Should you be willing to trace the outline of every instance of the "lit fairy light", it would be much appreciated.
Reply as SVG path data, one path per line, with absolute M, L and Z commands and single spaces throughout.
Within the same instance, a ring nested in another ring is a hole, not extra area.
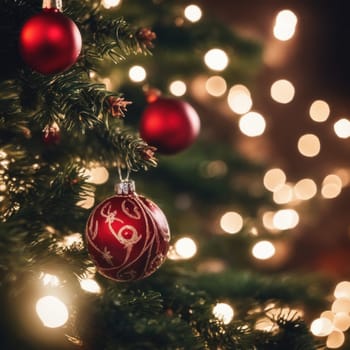
M 342 186 L 344 187 L 348 185 L 350 181 L 350 173 L 347 169 L 343 168 L 339 168 L 334 171 L 335 175 L 337 175 L 341 180 Z
M 92 208 L 95 202 L 95 194 L 92 192 L 84 192 L 81 196 L 82 199 L 75 204 L 85 209 L 89 209 Z
M 59 286 L 60 282 L 59 278 L 55 275 L 54 275 L 47 273 L 41 273 L 40 278 L 41 279 L 44 286 L 48 286 L 55 287 Z
M 260 114 L 256 112 L 248 112 L 248 113 L 242 116 L 239 121 L 239 127 L 241 132 L 247 136 L 252 137 L 256 137 L 262 135 L 264 132 L 266 127 L 266 123 L 264 117 Z
M 323 197 L 329 199 L 337 197 L 341 192 L 343 184 L 341 179 L 338 175 L 332 174 L 328 174 L 324 179 L 322 183 L 321 194 Z
M 336 185 L 341 188 L 343 185 L 341 178 L 338 175 L 334 174 L 329 174 L 324 178 L 322 183 L 323 185 L 332 184 Z
M 193 257 L 196 254 L 197 250 L 197 246 L 193 239 L 192 239 L 188 237 L 184 237 L 179 239 L 175 242 L 174 247 L 176 254 L 182 259 L 189 259 Z
M 294 35 L 297 23 L 297 16 L 290 10 L 282 10 L 277 14 L 273 31 L 275 38 L 281 41 L 286 41 L 291 39 Z
M 111 9 L 109 8 L 115 7 L 121 4 L 121 0 L 102 0 L 102 6 L 106 8 L 107 9 Z
M 309 114 L 311 119 L 317 122 L 323 122 L 327 120 L 330 114 L 330 108 L 327 102 L 326 102 L 322 100 L 315 100 L 311 105 L 309 110 Z
M 340 119 L 334 123 L 333 127 L 336 134 L 339 138 L 349 138 L 350 136 L 350 122 L 349 120 L 345 118 L 342 118 Z
M 323 337 L 329 335 L 332 331 L 334 329 L 332 321 L 327 318 L 321 317 L 316 319 L 311 323 L 310 330 L 312 334 L 319 337 Z
M 240 114 L 244 114 L 248 112 L 249 112 L 252 107 L 253 103 L 250 92 L 247 87 L 241 84 L 238 84 L 231 87 L 227 96 L 227 102 L 231 110 L 235 113 Z
M 339 312 L 334 315 L 333 322 L 334 327 L 339 330 L 344 332 L 348 330 L 350 326 L 350 317 L 349 313 L 345 312 Z
M 263 180 L 264 187 L 268 190 L 272 192 L 276 191 L 284 185 L 286 181 L 286 176 L 285 172 L 281 169 L 277 168 L 275 168 L 268 170 L 265 174 Z
M 350 311 L 350 299 L 344 298 L 338 298 L 332 303 L 331 310 L 334 313 L 345 312 L 349 313 Z
M 273 222 L 273 217 L 274 219 L 275 212 L 271 211 L 266 211 L 262 216 L 262 222 L 264 227 L 269 230 L 273 232 L 276 231 L 276 228 Z
M 68 310 L 66 306 L 61 300 L 56 297 L 52 296 L 46 296 L 39 299 L 36 304 L 36 310 L 37 314 L 44 325 L 49 328 L 57 328 L 63 326 L 67 321 L 69 317 Z
M 104 183 L 107 182 L 107 181 L 109 177 L 109 173 L 107 169 L 103 166 L 95 166 L 88 169 L 85 169 L 83 174 L 86 178 L 86 182 L 95 184 L 99 185 Z
M 232 211 L 228 212 L 227 212 L 223 215 L 222 216 L 220 220 L 220 226 L 226 233 L 233 234 L 237 233 L 242 229 L 243 225 L 243 219 L 242 217 L 239 213 Z
M 269 259 L 273 256 L 274 256 L 276 251 L 275 247 L 272 242 L 265 240 L 257 242 L 253 247 L 252 250 L 252 255 L 257 259 L 261 260 L 265 260 Z
M 286 204 L 290 202 L 294 199 L 293 187 L 291 184 L 287 183 L 285 183 L 276 190 L 273 193 L 273 201 L 277 204 Z
M 173 95 L 178 97 L 182 96 L 186 93 L 187 89 L 186 83 L 180 80 L 176 80 L 176 81 L 171 82 L 169 86 L 169 90 Z
M 254 326 L 255 329 L 258 330 L 265 332 L 270 332 L 274 331 L 278 327 L 275 322 L 273 322 L 270 318 L 266 317 L 264 317 L 257 320 Z
M 217 303 L 213 308 L 212 312 L 213 314 L 217 319 L 225 324 L 229 324 L 232 320 L 234 316 L 234 311 L 232 307 L 229 304 L 225 303 Z
M 90 278 L 80 279 L 80 285 L 82 289 L 90 293 L 99 294 L 101 293 L 101 288 L 100 286 L 94 279 Z
M 129 78 L 134 82 L 141 82 L 145 80 L 146 76 L 147 76 L 146 71 L 142 66 L 136 65 L 129 69 Z
M 200 20 L 202 16 L 202 11 L 200 7 L 196 5 L 192 4 L 187 6 L 186 7 L 184 10 L 184 14 L 185 18 L 189 20 L 191 22 L 196 22 Z
M 227 88 L 227 84 L 224 78 L 220 76 L 213 76 L 209 78 L 208 78 L 205 84 L 206 91 L 212 96 L 216 97 L 220 97 L 221 96 L 226 92 Z
M 320 151 L 321 147 L 320 141 L 318 137 L 316 135 L 312 134 L 303 134 L 298 140 L 297 146 L 299 151 L 303 156 L 308 157 L 314 157 L 318 155 Z
M 225 69 L 227 67 L 229 60 L 227 55 L 226 52 L 221 49 L 215 48 L 213 48 L 206 53 L 204 57 L 204 61 L 207 66 L 212 70 L 217 71 L 221 71 Z
M 299 216 L 295 209 L 282 209 L 275 212 L 273 219 L 273 223 L 276 228 L 282 230 L 286 230 L 295 228 L 298 225 L 299 221 Z
M 73 247 L 73 246 L 77 248 L 83 248 L 83 239 L 82 234 L 77 232 L 78 233 L 73 233 L 65 236 L 59 244 L 60 246 L 68 248 Z
M 340 298 L 346 298 L 350 299 L 350 282 L 348 281 L 342 281 L 338 283 L 335 288 L 334 293 L 335 298 L 339 299 Z
M 295 89 L 292 83 L 289 81 L 285 79 L 281 79 L 276 81 L 271 85 L 270 93 L 273 100 L 277 102 L 282 104 L 286 104 L 292 101 L 294 97 L 295 93 Z
M 315 182 L 311 179 L 307 178 L 299 180 L 295 185 L 294 188 L 294 192 L 297 199 L 306 200 L 308 200 L 315 196 L 317 192 L 317 186 Z
M 343 332 L 337 329 L 335 329 L 328 335 L 326 343 L 327 348 L 332 349 L 340 348 L 344 343 L 345 341 L 345 336 Z

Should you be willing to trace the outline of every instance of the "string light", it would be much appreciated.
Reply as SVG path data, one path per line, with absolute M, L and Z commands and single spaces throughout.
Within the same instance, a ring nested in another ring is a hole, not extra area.
M 260 260 L 265 260 L 269 259 L 273 256 L 275 255 L 276 250 L 274 244 L 269 241 L 265 240 L 257 242 L 253 247 L 252 250 L 252 255 L 256 258 Z
M 297 146 L 299 151 L 303 156 L 308 157 L 314 157 L 318 155 L 320 151 L 321 146 L 319 138 L 316 135 L 312 134 L 307 134 L 303 135 L 299 138 Z
M 211 95 L 215 97 L 219 97 L 223 95 L 226 91 L 227 90 L 227 86 L 226 82 L 224 78 L 220 76 L 213 76 L 209 78 L 208 78 L 205 85 L 206 91 Z
M 51 328 L 57 328 L 63 326 L 67 321 L 69 317 L 68 310 L 66 306 L 61 300 L 56 297 L 52 296 L 46 296 L 39 299 L 36 304 L 36 310 L 37 314 L 44 325 L 45 326 Z
M 95 184 L 99 185 L 104 183 L 108 181 L 109 175 L 109 173 L 107 169 L 103 166 L 94 166 L 85 170 L 83 175 L 86 177 L 86 182 Z
M 100 294 L 101 292 L 101 288 L 100 286 L 94 279 L 90 278 L 80 279 L 80 285 L 82 289 L 88 292 L 96 294 Z
M 107 9 L 111 9 L 109 8 L 115 7 L 121 4 L 121 0 L 102 0 L 102 6 L 106 8 Z
M 322 183 L 321 195 L 325 198 L 329 199 L 337 197 L 341 192 L 342 188 L 342 183 L 341 179 L 338 175 L 332 174 L 330 174 L 325 177 Z
M 334 293 L 335 298 L 346 298 L 350 299 L 350 282 L 348 281 L 342 281 L 338 283 L 335 288 Z
M 85 192 L 81 194 L 81 198 L 83 198 L 75 204 L 85 209 L 89 209 L 93 207 L 95 202 L 95 194 L 92 192 Z
M 269 230 L 273 232 L 274 232 L 277 230 L 273 222 L 273 217 L 274 219 L 275 212 L 271 211 L 266 211 L 262 216 L 262 222 L 264 227 Z
M 321 317 L 316 319 L 311 323 L 310 329 L 312 334 L 319 337 L 323 337 L 328 335 L 332 332 L 333 328 L 333 324 L 332 323 L 328 318 Z
M 234 316 L 234 311 L 232 307 L 229 304 L 225 303 L 217 303 L 213 308 L 212 312 L 215 317 L 220 321 L 224 323 L 225 325 L 230 323 L 232 320 Z
M 276 168 L 275 168 L 268 170 L 265 174 L 263 179 L 263 183 L 266 189 L 272 192 L 276 191 L 284 185 L 286 181 L 286 175 L 282 169 Z
M 134 82 L 141 82 L 145 80 L 146 76 L 147 76 L 146 71 L 142 66 L 136 65 L 129 69 L 129 78 Z
M 340 119 L 334 123 L 334 130 L 336 134 L 339 138 L 345 138 L 343 139 L 350 137 L 350 122 L 348 119 L 344 118 Z
M 311 119 L 317 122 L 323 122 L 327 120 L 330 114 L 330 108 L 327 102 L 326 102 L 322 100 L 315 100 L 311 105 L 309 110 L 309 114 Z
M 202 11 L 200 7 L 196 5 L 192 4 L 187 6 L 186 7 L 184 10 L 184 14 L 185 18 L 192 22 L 196 22 L 200 20 L 202 16 Z
M 343 345 L 345 341 L 345 337 L 343 333 L 339 330 L 334 329 L 328 336 L 326 344 L 327 348 L 332 349 L 339 348 Z
M 171 82 L 169 86 L 169 90 L 173 95 L 178 97 L 183 96 L 186 92 L 187 88 L 186 84 L 182 81 L 181 80 L 178 80 Z
M 303 200 L 308 200 L 315 196 L 317 192 L 317 186 L 315 182 L 311 179 L 307 178 L 299 180 L 294 187 L 294 191 L 296 198 Z
M 298 225 L 299 221 L 299 216 L 297 212 L 293 209 L 282 209 L 277 211 L 274 215 L 273 219 L 273 223 L 275 227 L 281 230 L 286 230 L 294 228 Z
M 204 61 L 207 66 L 212 70 L 217 71 L 221 71 L 225 69 L 227 67 L 229 60 L 227 55 L 226 52 L 221 49 L 215 48 L 213 48 L 206 53 L 204 57 Z
M 230 234 L 234 234 L 239 232 L 242 229 L 243 225 L 243 219 L 242 217 L 239 213 L 232 211 L 226 213 L 221 217 L 220 222 L 220 227 L 226 232 Z
M 262 135 L 264 132 L 266 127 L 266 123 L 264 117 L 260 114 L 256 112 L 249 112 L 241 117 L 239 121 L 239 127 L 242 133 L 250 137 L 256 137 Z
M 273 29 L 273 33 L 275 37 L 279 40 L 284 41 L 290 40 L 294 35 L 297 23 L 297 16 L 290 10 L 281 10 L 277 15 L 275 20 L 275 24 Z
M 174 246 L 176 254 L 181 258 L 184 259 L 189 259 L 193 257 L 196 254 L 197 250 L 197 246 L 195 242 L 191 238 L 187 237 L 184 237 L 177 240 Z
M 58 277 L 55 275 L 54 275 L 47 273 L 42 273 L 40 277 L 44 286 L 48 286 L 55 287 L 59 286 L 60 282 Z
M 237 84 L 237 85 L 232 86 L 229 91 L 227 98 L 227 102 L 231 110 L 235 113 L 240 114 L 244 114 L 248 112 L 249 112 L 252 107 L 253 103 L 250 92 L 247 87 L 241 84 Z
M 291 184 L 287 183 L 285 183 L 276 190 L 273 193 L 273 201 L 277 204 L 286 204 L 292 201 L 293 199 L 293 188 Z
M 289 81 L 285 79 L 281 79 L 276 81 L 271 85 L 270 93 L 273 100 L 277 102 L 282 104 L 286 104 L 292 101 L 294 97 L 295 93 L 295 89 L 292 83 Z

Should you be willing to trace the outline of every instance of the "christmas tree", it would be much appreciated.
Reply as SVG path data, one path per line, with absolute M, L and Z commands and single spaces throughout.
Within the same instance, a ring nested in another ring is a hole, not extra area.
M 337 285 L 332 310 L 320 314 L 330 308 L 329 297 L 335 282 L 323 274 L 301 273 L 289 267 L 283 254 L 290 243 L 288 234 L 299 224 L 298 212 L 289 203 L 305 203 L 315 196 L 312 180 L 306 178 L 293 186 L 286 182 L 285 173 L 267 162 L 261 145 L 248 141 L 263 135 L 266 125 L 264 117 L 252 109 L 252 94 L 258 94 L 257 78 L 263 66 L 264 43 L 232 29 L 219 18 L 186 1 L 154 0 L 120 2 L 116 0 L 56 1 L 5 0 L 0 12 L 3 37 L 0 89 L 0 201 L 1 346 L 3 350 L 36 349 L 310 349 L 342 347 L 349 325 L 349 281 Z M 276 18 L 275 37 L 284 41 L 292 38 L 297 21 L 290 10 Z M 289 81 L 280 79 L 270 91 L 276 103 L 286 104 L 293 98 Z M 331 198 L 337 178 L 325 183 L 324 197 Z M 317 119 L 326 102 L 318 101 L 310 114 Z M 315 150 L 300 139 L 300 152 L 309 156 Z M 253 159 L 248 155 L 250 145 L 263 156 Z M 232 113 L 239 127 L 232 129 Z M 292 191 L 295 197 L 286 200 Z

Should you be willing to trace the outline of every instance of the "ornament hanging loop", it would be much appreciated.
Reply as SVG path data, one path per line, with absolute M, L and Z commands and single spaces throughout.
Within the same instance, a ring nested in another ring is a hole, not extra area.
M 114 189 L 117 194 L 123 194 L 125 195 L 130 194 L 135 192 L 135 183 L 134 181 L 129 179 L 130 175 L 130 169 L 131 168 L 127 167 L 126 174 L 125 178 L 123 178 L 121 167 L 119 161 L 117 165 L 119 180 L 115 185 Z
M 62 0 L 43 0 L 42 7 L 44 9 L 59 9 L 57 10 L 62 11 Z

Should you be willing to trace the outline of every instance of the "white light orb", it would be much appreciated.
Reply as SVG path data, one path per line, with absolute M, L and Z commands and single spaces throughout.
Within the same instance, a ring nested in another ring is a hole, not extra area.
M 292 201 L 293 199 L 293 188 L 291 184 L 287 183 L 283 184 L 283 185 L 273 192 L 273 201 L 277 204 L 286 204 Z
M 215 48 L 213 48 L 206 53 L 204 57 L 204 61 L 208 68 L 215 71 L 222 71 L 227 67 L 229 60 L 227 55 L 226 52 L 221 49 Z
M 328 335 L 332 332 L 334 328 L 332 322 L 332 321 L 327 318 L 316 318 L 311 324 L 310 329 L 312 334 L 319 337 L 323 337 Z
M 67 321 L 69 317 L 68 309 L 64 303 L 56 297 L 52 296 L 46 296 L 39 299 L 36 304 L 36 310 L 37 314 L 44 325 L 49 328 L 57 328 L 63 326 Z
M 277 102 L 282 104 L 286 104 L 292 101 L 294 97 L 295 93 L 295 89 L 292 83 L 289 81 L 285 79 L 281 79 L 274 82 L 271 87 L 270 92 L 272 99 Z
M 248 112 L 248 113 L 242 116 L 239 121 L 239 127 L 242 133 L 250 137 L 256 137 L 262 135 L 264 132 L 266 127 L 266 123 L 264 117 L 260 114 L 256 112 Z
M 226 213 L 221 217 L 220 222 L 220 227 L 226 232 L 230 234 L 234 234 L 239 232 L 242 229 L 243 225 L 243 219 L 242 217 L 239 213 L 232 211 Z
M 339 348 L 344 344 L 345 340 L 345 336 L 342 331 L 338 330 L 334 330 L 328 335 L 326 344 L 327 348 L 331 349 L 335 349 Z
M 266 189 L 272 192 L 276 191 L 284 185 L 286 181 L 286 176 L 285 172 L 281 169 L 277 168 L 275 168 L 268 170 L 265 174 L 263 180 L 264 185 Z
M 81 207 L 85 209 L 89 209 L 93 207 L 95 202 L 95 194 L 92 192 L 87 192 L 89 193 L 84 193 L 81 195 L 82 199 L 76 203 L 76 205 Z
M 231 110 L 235 113 L 240 114 L 244 114 L 248 112 L 249 112 L 252 107 L 253 103 L 250 92 L 247 87 L 241 84 L 236 84 L 230 88 L 227 98 L 227 102 Z
M 184 237 L 177 240 L 174 246 L 176 254 L 181 258 L 184 259 L 189 259 L 193 257 L 196 254 L 197 250 L 197 246 L 195 242 L 191 238 L 187 237 Z
M 294 188 L 294 192 L 297 199 L 306 200 L 308 200 L 312 198 L 316 195 L 317 191 L 317 187 L 316 182 L 311 179 L 307 178 L 299 180 L 295 185 Z
M 269 259 L 275 255 L 276 250 L 274 245 L 270 241 L 264 240 L 259 242 L 258 242 L 253 246 L 252 251 L 252 255 L 257 259 L 261 260 L 265 260 Z
M 339 330 L 344 332 L 348 330 L 350 326 L 350 317 L 349 313 L 343 312 L 338 312 L 340 313 L 336 313 L 333 320 L 333 324 L 335 328 Z
M 327 120 L 330 114 L 330 108 L 327 102 L 326 102 L 322 100 L 315 100 L 311 105 L 309 110 L 309 114 L 311 119 L 317 122 L 323 122 Z
M 342 118 L 335 122 L 333 127 L 336 134 L 339 138 L 343 138 L 345 139 L 350 137 L 350 122 L 348 119 L 344 118 Z
M 273 231 L 277 230 L 273 222 L 273 219 L 275 212 L 271 211 L 267 211 L 262 215 L 262 219 L 263 225 L 266 229 Z
M 322 318 L 328 318 L 329 320 L 333 322 L 335 315 L 331 310 L 327 310 L 323 312 L 322 312 L 320 316 Z
M 290 10 L 282 10 L 277 14 L 273 31 L 275 38 L 281 41 L 286 41 L 291 39 L 294 35 L 297 23 L 297 16 Z
M 186 83 L 180 80 L 176 80 L 176 81 L 171 82 L 169 86 L 169 90 L 173 95 L 178 97 L 182 96 L 186 93 L 187 89 Z
M 312 134 L 303 134 L 299 139 L 297 145 L 299 151 L 303 156 L 308 157 L 314 157 L 318 155 L 320 151 L 321 147 L 320 141 L 318 137 L 316 135 Z
M 189 20 L 191 22 L 196 22 L 200 20 L 202 16 L 202 11 L 200 7 L 196 5 L 192 4 L 187 6 L 186 7 L 184 10 L 184 14 L 185 18 Z
M 342 298 L 338 298 L 340 299 L 336 299 L 332 304 L 331 311 L 335 313 L 344 312 L 350 313 L 350 299 Z
M 101 293 L 101 288 L 99 284 L 93 279 L 90 278 L 80 279 L 80 285 L 82 289 L 90 293 L 99 294 Z
M 328 184 L 323 184 L 321 190 L 321 194 L 323 197 L 327 199 L 331 199 L 335 198 L 340 195 L 342 188 L 338 184 L 332 183 L 326 183 Z
M 44 286 L 48 286 L 55 287 L 59 286 L 60 282 L 59 278 L 55 275 L 54 275 L 47 273 L 42 273 L 40 277 Z
M 232 307 L 228 304 L 226 303 L 217 303 L 213 308 L 212 312 L 215 317 L 219 320 L 225 324 L 229 324 L 232 320 L 234 316 L 234 311 Z
M 136 82 L 141 82 L 145 80 L 147 75 L 146 72 L 146 71 L 142 66 L 136 65 L 129 69 L 129 77 L 131 81 Z
M 350 281 L 342 281 L 338 283 L 335 288 L 334 293 L 335 298 L 339 299 L 340 298 L 346 298 L 350 299 Z
M 277 211 L 274 215 L 273 219 L 273 223 L 276 228 L 282 230 L 286 230 L 295 228 L 298 225 L 299 221 L 299 216 L 297 212 L 293 209 L 282 209 Z
M 224 78 L 220 76 L 213 76 L 209 78 L 208 78 L 205 85 L 206 90 L 211 96 L 218 97 L 222 96 L 226 91 L 227 89 L 227 84 Z
M 109 8 L 115 7 L 121 4 L 121 0 L 102 0 L 102 6 L 106 8 L 107 9 L 111 9 Z
M 107 182 L 107 181 L 109 177 L 109 173 L 107 169 L 103 166 L 96 166 L 89 169 L 85 169 L 84 176 L 86 176 L 87 177 L 86 182 L 95 184 L 99 185 L 104 183 Z

